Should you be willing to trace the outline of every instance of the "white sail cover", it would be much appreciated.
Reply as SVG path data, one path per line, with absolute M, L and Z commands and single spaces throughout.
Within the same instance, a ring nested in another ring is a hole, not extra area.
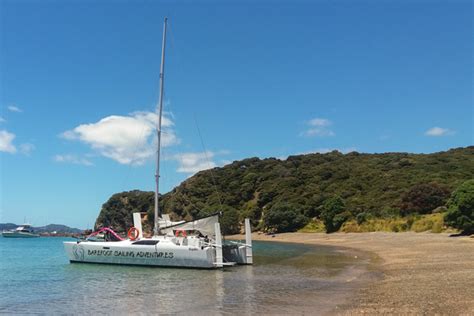
M 200 232 L 204 235 L 215 235 L 215 225 L 218 221 L 218 214 L 215 215 L 211 216 L 197 220 L 183 223 L 166 228 L 162 228 L 161 231 L 167 233 L 172 233 L 173 230 L 183 230 L 187 231 L 191 230 L 195 230 Z

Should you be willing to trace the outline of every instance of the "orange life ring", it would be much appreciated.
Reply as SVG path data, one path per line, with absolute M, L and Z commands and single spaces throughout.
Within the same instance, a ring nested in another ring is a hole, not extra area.
M 175 235 L 177 237 L 179 237 L 180 233 L 182 235 L 180 236 L 187 237 L 186 231 L 184 230 L 176 230 Z
M 138 238 L 140 233 L 138 229 L 135 227 L 131 227 L 128 231 L 128 235 L 129 239 L 133 241 L 137 239 Z

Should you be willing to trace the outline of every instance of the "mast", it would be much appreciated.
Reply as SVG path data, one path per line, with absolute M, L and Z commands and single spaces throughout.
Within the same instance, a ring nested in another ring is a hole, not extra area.
M 161 213 L 159 209 L 159 189 L 160 167 L 160 160 L 161 138 L 162 112 L 163 108 L 164 81 L 164 73 L 165 51 L 166 37 L 167 21 L 167 17 L 165 17 L 164 22 L 163 32 L 162 47 L 162 51 L 160 73 L 160 83 L 158 112 L 157 135 L 157 156 L 156 165 L 155 180 L 156 186 L 155 193 L 154 218 L 155 216 L 154 225 L 154 234 L 155 236 L 159 234 L 159 218 L 161 218 Z

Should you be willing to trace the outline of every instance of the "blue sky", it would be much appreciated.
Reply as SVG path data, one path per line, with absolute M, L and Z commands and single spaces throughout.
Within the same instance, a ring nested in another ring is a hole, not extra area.
M 471 1 L 130 1 L 26 1 L 0 0 L 0 222 L 22 222 L 24 218 L 36 225 L 59 223 L 82 228 L 93 225 L 102 205 L 111 194 L 130 189 L 153 190 L 153 115 L 158 97 L 158 82 L 163 16 L 170 18 L 166 71 L 164 158 L 162 166 L 162 192 L 166 192 L 198 170 L 248 157 L 286 157 L 293 154 L 333 150 L 369 152 L 434 152 L 473 144 L 472 43 L 473 35 Z M 198 126 L 207 151 L 205 155 L 198 131 Z

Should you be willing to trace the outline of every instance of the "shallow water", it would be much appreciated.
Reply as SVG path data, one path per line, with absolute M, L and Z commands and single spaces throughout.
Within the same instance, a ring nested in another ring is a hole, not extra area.
M 233 267 L 222 270 L 200 270 L 87 264 L 69 264 L 62 245 L 64 238 L 9 239 L 0 237 L 0 313 L 40 313 L 71 314 L 110 313 L 173 314 L 177 313 L 200 314 L 318 314 L 330 311 L 343 303 L 352 291 L 356 290 L 369 260 L 337 248 L 265 242 L 254 242 L 254 265 Z

